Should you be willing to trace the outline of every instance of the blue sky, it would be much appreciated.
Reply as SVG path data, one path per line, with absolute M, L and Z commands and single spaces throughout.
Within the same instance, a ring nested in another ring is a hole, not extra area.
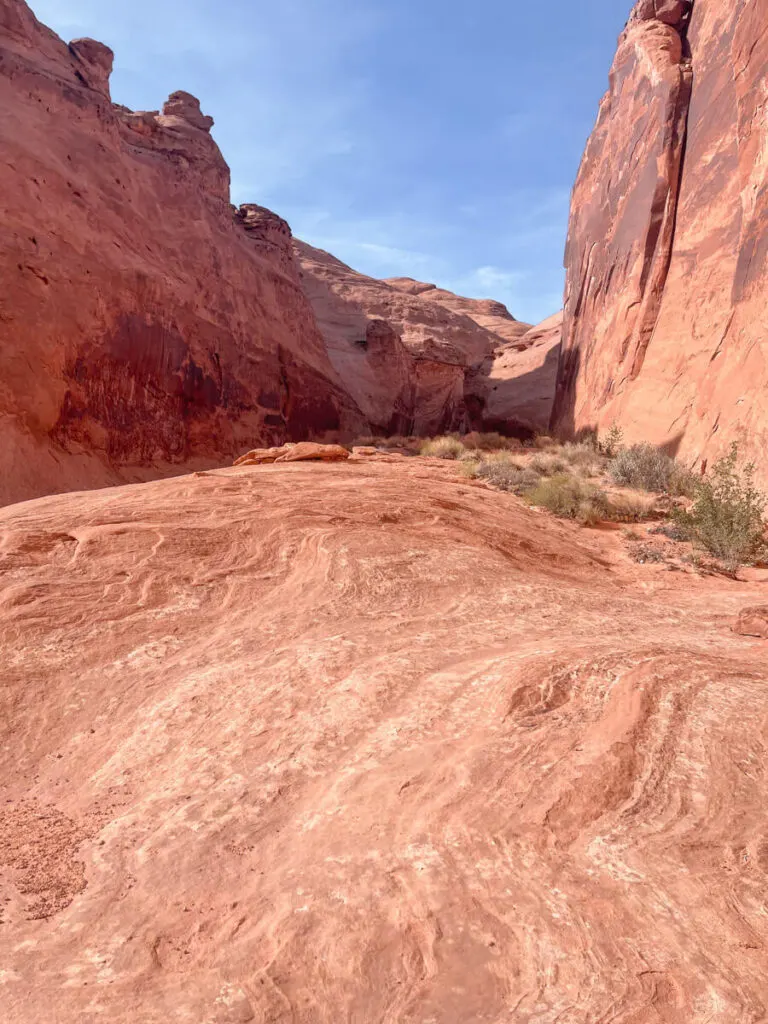
M 213 132 L 231 168 L 233 201 L 265 204 L 289 220 L 295 234 L 372 276 L 413 276 L 470 296 L 501 299 L 519 319 L 538 321 L 560 307 L 569 192 L 604 89 L 617 37 L 628 15 L 629 0 L 296 0 L 31 0 L 35 14 L 67 40 L 87 35 L 107 43 L 116 51 L 112 98 L 135 109 L 157 109 L 171 91 L 182 88 L 200 97 L 203 109 L 216 120 Z

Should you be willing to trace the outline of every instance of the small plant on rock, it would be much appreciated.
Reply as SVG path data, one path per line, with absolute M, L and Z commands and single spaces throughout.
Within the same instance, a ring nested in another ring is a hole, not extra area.
M 729 453 L 715 464 L 711 476 L 697 480 L 693 504 L 689 510 L 678 509 L 673 511 L 674 521 L 688 538 L 730 567 L 750 562 L 761 556 L 766 549 L 766 497 L 756 488 L 754 481 L 755 465 L 750 463 L 740 468 L 738 461 L 738 446 L 734 442 Z

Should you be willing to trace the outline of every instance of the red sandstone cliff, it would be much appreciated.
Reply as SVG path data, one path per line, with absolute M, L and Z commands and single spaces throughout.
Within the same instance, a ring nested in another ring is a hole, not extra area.
M 335 370 L 375 430 L 386 433 L 434 434 L 449 430 L 468 428 L 524 435 L 547 428 L 554 394 L 560 317 L 556 317 L 535 329 L 514 319 L 503 304 L 490 300 L 468 299 L 409 278 L 378 280 L 359 273 L 329 254 L 296 240 L 293 247 L 301 269 L 301 283 L 318 319 Z
M 310 306 L 300 288 L 286 223 L 255 205 L 235 210 L 229 203 L 229 170 L 209 132 L 213 120 L 202 115 L 197 100 L 185 93 L 174 93 L 161 112 L 132 112 L 109 101 L 110 49 L 89 39 L 66 44 L 36 20 L 23 0 L 0 0 L 0 270 L 4 284 L 0 298 L 0 503 L 54 491 L 167 474 L 183 463 L 220 463 L 254 444 L 365 429 L 367 424 L 335 375 Z
M 566 430 L 620 423 L 629 438 L 667 443 L 692 465 L 709 462 L 737 439 L 746 456 L 760 458 L 768 443 L 768 415 L 765 397 L 768 380 L 768 125 L 765 90 L 768 79 L 768 6 L 764 0 L 697 0 L 693 6 L 680 0 L 639 0 L 621 39 L 606 94 L 574 190 L 566 257 L 567 277 L 564 334 L 554 424 Z

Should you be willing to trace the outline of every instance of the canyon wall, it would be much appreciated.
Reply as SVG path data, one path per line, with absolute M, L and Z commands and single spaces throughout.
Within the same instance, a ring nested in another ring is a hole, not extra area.
M 201 114 L 198 101 L 184 92 L 172 95 L 161 112 L 132 112 L 109 100 L 110 49 L 89 39 L 66 44 L 36 20 L 23 0 L 0 0 L 0 271 L 4 286 L 0 295 L 0 504 L 50 492 L 164 475 L 183 465 L 221 464 L 254 444 L 364 431 L 368 424 L 336 376 L 310 306 L 301 291 L 287 224 L 256 205 L 235 209 L 229 203 L 229 170 L 209 132 L 213 121 Z
M 334 369 L 372 425 L 373 432 L 427 435 L 462 429 L 489 430 L 522 437 L 547 429 L 553 401 L 560 334 L 560 315 L 535 328 L 516 320 L 501 302 L 465 298 L 430 284 L 408 278 L 374 279 L 357 272 L 328 253 L 296 240 L 293 247 L 301 269 L 301 283 L 317 317 Z
M 567 277 L 564 330 L 553 425 L 564 432 L 620 424 L 629 440 L 660 442 L 693 466 L 704 467 L 737 440 L 745 458 L 755 458 L 762 481 L 768 481 L 764 452 L 768 443 L 768 114 L 768 5 L 765 0 L 639 0 L 621 37 L 605 97 L 574 188 L 566 256 Z

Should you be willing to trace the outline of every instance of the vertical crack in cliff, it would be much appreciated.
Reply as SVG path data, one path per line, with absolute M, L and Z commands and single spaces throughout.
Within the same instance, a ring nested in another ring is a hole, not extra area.
M 644 263 L 640 280 L 641 310 L 635 335 L 634 353 L 629 374 L 630 381 L 636 379 L 643 365 L 646 353 L 657 324 L 673 253 L 688 137 L 688 122 L 693 85 L 693 65 L 688 33 L 695 3 L 691 0 L 678 29 L 682 45 L 679 86 L 675 94 L 669 121 L 671 132 L 666 148 L 668 173 L 659 184 L 652 207 L 651 220 L 644 251 Z

